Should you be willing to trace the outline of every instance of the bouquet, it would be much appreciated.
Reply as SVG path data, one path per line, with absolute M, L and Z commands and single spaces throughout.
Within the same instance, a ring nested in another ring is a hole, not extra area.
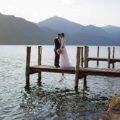
M 56 50 L 57 54 L 58 54 L 62 53 L 62 50 L 60 48 Z

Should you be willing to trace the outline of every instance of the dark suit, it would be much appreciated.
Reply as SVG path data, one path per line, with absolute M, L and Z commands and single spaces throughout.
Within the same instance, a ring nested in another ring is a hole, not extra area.
M 54 48 L 55 53 L 55 57 L 54 64 L 57 68 L 59 66 L 59 62 L 60 56 L 56 51 L 58 51 L 56 50 L 60 48 L 60 43 L 58 38 L 55 38 L 54 40 L 55 46 L 55 50 Z

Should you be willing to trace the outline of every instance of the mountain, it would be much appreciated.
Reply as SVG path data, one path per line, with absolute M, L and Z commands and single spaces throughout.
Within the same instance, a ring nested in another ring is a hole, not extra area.
M 67 31 L 65 32 L 71 34 L 71 33 L 75 33 L 83 29 L 84 26 L 81 25 L 70 21 L 60 17 L 55 16 L 53 17 L 52 17 L 43 21 L 38 23 L 38 26 L 41 27 L 45 27 L 59 32 L 63 31 Z
M 76 23 L 60 17 L 55 16 L 45 20 L 38 23 L 34 23 L 26 20 L 22 18 L 17 17 L 10 15 L 6 15 L 0 14 L 0 44 L 9 45 L 24 45 L 28 44 L 35 45 L 41 44 L 40 45 L 44 44 L 47 45 L 54 44 L 54 39 L 57 34 L 63 32 L 65 33 L 65 36 L 67 40 L 67 44 L 74 45 L 120 45 L 120 27 L 111 26 L 99 27 L 92 25 L 84 26 L 80 24 Z
M 119 45 L 120 41 L 120 27 L 110 25 L 102 27 L 108 34 L 109 32 L 109 36 L 117 42 L 118 42 Z
M 111 37 L 110 33 L 103 28 L 102 27 L 98 27 L 93 25 L 84 26 L 68 20 L 60 17 L 55 16 L 53 17 L 52 17 L 43 21 L 39 22 L 38 25 L 41 29 L 41 27 L 44 28 L 44 27 L 50 29 L 48 30 L 53 30 L 59 33 L 59 32 L 63 32 L 67 35 L 66 36 L 68 43 L 66 44 L 70 44 L 74 45 L 78 44 L 83 45 L 118 45 L 118 44 L 117 40 L 112 37 Z M 119 44 L 120 46 L 120 43 Z
M 10 44 L 14 45 L 15 44 L 19 45 L 23 44 L 21 45 L 28 44 L 53 44 L 53 41 L 49 38 L 53 37 L 52 34 L 45 29 L 42 29 L 40 28 L 34 23 L 27 21 L 24 19 L 12 16 L 13 15 L 6 15 L 0 14 L 0 44 L 5 44 L 10 45 Z

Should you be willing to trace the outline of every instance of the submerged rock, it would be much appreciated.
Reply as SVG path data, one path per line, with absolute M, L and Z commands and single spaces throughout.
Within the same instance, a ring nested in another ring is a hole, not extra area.
M 108 108 L 107 112 L 100 115 L 99 120 L 120 120 L 120 96 L 115 96 L 117 97 L 113 97 L 110 102 L 109 104 L 109 108 Z

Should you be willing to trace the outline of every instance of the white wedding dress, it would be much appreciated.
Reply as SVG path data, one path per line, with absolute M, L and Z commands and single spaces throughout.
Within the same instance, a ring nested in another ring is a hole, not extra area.
M 61 38 L 61 47 L 60 48 L 62 51 L 60 55 L 60 67 L 72 67 L 71 63 L 70 63 L 69 59 L 65 45 L 66 44 L 66 40 L 63 38 Z

